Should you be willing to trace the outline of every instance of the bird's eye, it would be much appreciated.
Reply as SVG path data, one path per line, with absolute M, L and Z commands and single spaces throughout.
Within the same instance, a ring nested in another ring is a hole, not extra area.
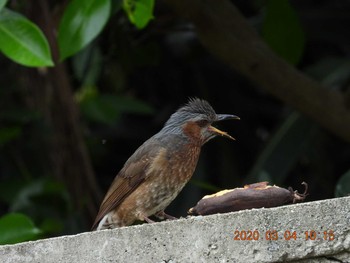
M 204 126 L 208 125 L 208 121 L 206 120 L 199 120 L 198 122 L 197 120 L 197 125 L 200 127 L 206 127 Z

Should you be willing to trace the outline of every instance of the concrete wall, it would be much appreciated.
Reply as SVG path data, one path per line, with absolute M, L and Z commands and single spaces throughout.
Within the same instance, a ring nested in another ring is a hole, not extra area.
M 76 262 L 153 262 L 157 263 L 194 262 L 284 262 L 292 261 L 301 262 L 350 262 L 350 197 L 346 197 L 267 209 L 256 209 L 226 214 L 220 214 L 202 217 L 202 216 L 151 224 L 147 224 L 111 230 L 84 233 L 72 236 L 66 236 L 0 247 L 0 262 Z M 249 231 L 253 231 L 252 240 L 247 240 Z M 311 238 L 316 240 L 306 239 L 305 230 L 309 233 Z M 234 240 L 238 237 L 246 240 Z

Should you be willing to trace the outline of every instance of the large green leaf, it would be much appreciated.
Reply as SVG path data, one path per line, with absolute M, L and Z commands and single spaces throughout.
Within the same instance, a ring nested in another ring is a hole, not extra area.
M 305 42 L 303 29 L 293 7 L 290 4 L 288 0 L 267 0 L 266 14 L 263 22 L 262 33 L 265 40 L 276 53 L 292 64 L 297 64 L 300 60 L 302 56 Z
M 59 27 L 58 39 L 60 54 L 60 59 L 63 60 L 79 51 L 92 41 L 102 30 L 108 20 L 110 15 L 111 5 L 110 0 L 72 0 L 65 11 Z
M 3 7 L 7 4 L 7 0 L 0 0 L 0 11 L 1 11 Z
M 0 51 L 12 60 L 22 65 L 35 67 L 40 66 L 53 66 L 53 64 L 48 43 L 44 35 L 38 27 L 30 21 L 21 15 L 5 8 L 0 11 Z
M 128 16 L 130 21 L 139 29 L 141 29 L 145 27 L 153 18 L 154 0 L 123 0 L 123 6 Z
M 337 183 L 335 191 L 335 196 L 338 197 L 350 195 L 350 170 L 349 170 L 341 177 Z
M 41 233 L 41 232 L 37 227 L 36 228 L 30 218 L 22 214 L 16 213 L 12 213 L 4 216 L 0 218 L 0 245 L 8 244 L 12 244 L 29 240 L 37 239 Z

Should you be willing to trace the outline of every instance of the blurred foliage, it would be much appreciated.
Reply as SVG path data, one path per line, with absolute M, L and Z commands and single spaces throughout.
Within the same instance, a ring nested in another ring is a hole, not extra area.
M 15 213 L 11 213 L 4 216 L 0 218 L 0 245 L 7 244 L 12 244 L 29 240 L 34 239 L 38 237 L 41 231 L 37 228 L 34 225 L 30 218 L 22 214 Z
M 176 17 L 164 4 L 149 0 L 77 1 L 65 5 L 60 1 L 50 1 L 50 7 L 57 26 L 60 57 L 67 67 L 75 98 L 81 113 L 80 123 L 99 185 L 105 192 L 122 165 L 138 146 L 160 129 L 171 113 L 193 96 L 207 99 L 219 113 L 234 113 L 241 117 L 241 122 L 226 122 L 219 125 L 238 140 L 233 142 L 218 138 L 205 145 L 193 179 L 169 208 L 168 213 L 180 217 L 204 195 L 221 189 L 238 187 L 244 184 L 265 180 L 284 187 L 298 188 L 303 180 L 309 184 L 310 192 L 308 201 L 348 195 L 350 191 L 349 161 L 350 157 L 350 145 L 323 130 L 314 122 L 268 95 L 209 54 L 199 43 L 192 25 Z M 55 98 L 40 97 L 44 92 L 31 85 L 32 76 L 21 66 L 4 57 L 0 57 L 0 64 L 2 69 L 0 95 L 0 210 L 5 216 L 0 219 L 0 240 L 2 244 L 84 231 L 88 230 L 92 219 L 85 216 L 73 204 L 67 185 L 52 176 L 54 167 L 49 158 L 51 129 L 47 122 L 47 114 L 41 106 L 50 104 Z M 329 88 L 344 91 L 349 90 L 350 76 L 350 42 L 348 37 L 350 25 L 350 3 L 343 1 L 270 1 L 232 1 L 280 56 Z M 28 1 L 0 1 L 0 50 L 14 61 L 29 66 L 51 66 L 51 56 L 41 29 L 31 21 L 31 11 L 36 4 Z M 1 40 L 9 30 L 15 35 L 19 32 L 29 32 L 7 42 Z M 27 42 L 27 49 L 17 48 Z M 45 69 L 40 68 L 38 74 L 45 74 Z
M 305 44 L 304 39 L 304 33 L 300 22 L 294 9 L 290 4 L 288 0 L 267 0 L 265 16 L 263 20 L 262 35 L 265 40 L 276 53 L 289 62 L 296 65 L 301 59 Z
M 336 191 L 335 193 L 336 197 L 347 196 L 349 196 L 350 194 L 350 170 L 349 170 L 340 178 L 336 185 Z
M 137 28 L 141 29 L 145 27 L 150 21 L 153 18 L 154 0 L 123 0 L 123 6 L 129 18 L 130 22 L 132 22 Z
M 104 123 L 104 124 L 111 125 L 115 124 L 121 116 L 122 113 L 125 112 L 139 114 L 152 114 L 153 110 L 150 106 L 146 104 L 141 101 L 136 100 L 132 98 L 116 96 L 111 94 L 104 94 L 100 95 L 97 95 L 84 100 L 81 104 L 81 109 L 82 113 L 88 121 Z
M 7 1 L 8 0 L 0 0 L 0 12 L 2 8 L 6 5 Z
M 312 139 L 315 135 L 315 130 L 316 128 L 314 124 L 310 122 L 299 114 L 295 112 L 290 114 L 278 130 L 274 134 L 269 143 L 265 147 L 248 176 L 248 181 L 273 181 L 278 185 L 282 184 L 302 154 L 306 152 L 312 142 Z

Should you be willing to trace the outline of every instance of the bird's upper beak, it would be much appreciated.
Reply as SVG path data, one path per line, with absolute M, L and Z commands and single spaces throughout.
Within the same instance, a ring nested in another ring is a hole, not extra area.
M 228 120 L 233 119 L 240 120 L 240 118 L 239 117 L 235 115 L 225 114 L 217 114 L 217 121 Z
M 220 130 L 210 125 L 208 128 L 210 131 L 216 134 L 230 139 L 235 140 L 235 139 L 226 132 Z M 218 114 L 217 117 L 217 121 L 227 120 L 232 119 L 240 120 L 240 118 L 239 117 L 235 115 L 223 114 Z

